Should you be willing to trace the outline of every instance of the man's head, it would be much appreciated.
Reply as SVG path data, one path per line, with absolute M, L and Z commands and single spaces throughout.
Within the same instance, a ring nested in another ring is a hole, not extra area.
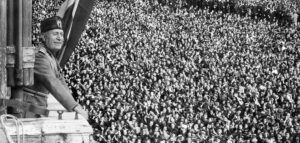
M 60 50 L 62 47 L 64 40 L 63 35 L 64 33 L 62 29 L 62 20 L 60 17 L 56 16 L 45 19 L 41 23 L 41 37 L 46 47 L 49 50 L 54 53 Z

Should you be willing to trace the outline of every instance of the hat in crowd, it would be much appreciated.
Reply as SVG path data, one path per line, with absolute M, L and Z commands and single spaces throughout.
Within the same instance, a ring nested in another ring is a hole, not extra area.
M 61 18 L 57 16 L 54 16 L 43 20 L 41 23 L 41 33 L 42 33 L 55 29 L 62 29 L 62 18 Z

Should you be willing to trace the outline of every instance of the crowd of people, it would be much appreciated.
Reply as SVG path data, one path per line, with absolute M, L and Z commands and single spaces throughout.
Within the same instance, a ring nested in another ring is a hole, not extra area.
M 300 77 L 300 42 L 299 27 L 281 27 L 278 22 L 273 22 L 263 19 L 256 21 L 248 15 L 215 12 L 208 9 L 198 9 L 194 7 L 184 8 L 175 10 L 170 7 L 159 4 L 149 5 L 148 1 L 137 1 L 131 2 L 119 0 L 121 1 L 99 1 L 93 11 L 84 32 L 78 45 L 63 71 L 74 96 L 91 114 L 89 121 L 94 129 L 94 137 L 99 142 L 214 142 L 240 143 L 257 142 L 288 142 L 295 143 L 300 142 L 300 120 L 299 111 Z M 39 13 L 44 10 L 38 6 L 34 10 L 35 23 L 33 30 L 38 30 L 38 21 L 44 17 Z M 34 43 L 38 41 L 38 36 L 34 35 Z M 46 1 L 56 7 L 56 3 Z M 34 0 L 34 7 L 39 3 Z
M 290 26 L 294 23 L 299 21 L 299 2 L 292 0 L 276 0 L 272 1 L 264 0 L 185 0 L 185 4 L 184 2 L 185 7 L 189 7 L 192 6 L 197 7 L 200 9 L 209 9 L 210 11 L 221 12 L 226 13 L 239 14 L 243 16 L 247 15 L 248 16 L 255 20 L 258 20 L 265 19 L 272 22 L 277 21 L 282 26 Z M 180 1 L 182 0 L 177 0 Z

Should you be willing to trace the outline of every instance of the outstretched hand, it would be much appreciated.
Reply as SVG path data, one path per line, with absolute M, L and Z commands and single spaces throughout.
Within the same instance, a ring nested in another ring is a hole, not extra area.
M 87 120 L 88 120 L 89 116 L 87 111 L 85 110 L 79 105 L 80 106 L 76 106 L 74 109 L 74 111 L 80 114 Z

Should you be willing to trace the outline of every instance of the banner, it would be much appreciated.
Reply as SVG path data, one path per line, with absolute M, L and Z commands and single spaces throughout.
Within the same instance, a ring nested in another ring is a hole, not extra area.
M 96 1 L 97 0 L 66 0 L 61 6 L 58 11 L 57 16 L 61 17 L 63 20 L 64 40 L 64 44 L 61 51 L 57 54 L 57 58 L 60 65 L 62 67 L 66 64 L 75 48 L 79 40 L 87 22 L 90 14 Z

